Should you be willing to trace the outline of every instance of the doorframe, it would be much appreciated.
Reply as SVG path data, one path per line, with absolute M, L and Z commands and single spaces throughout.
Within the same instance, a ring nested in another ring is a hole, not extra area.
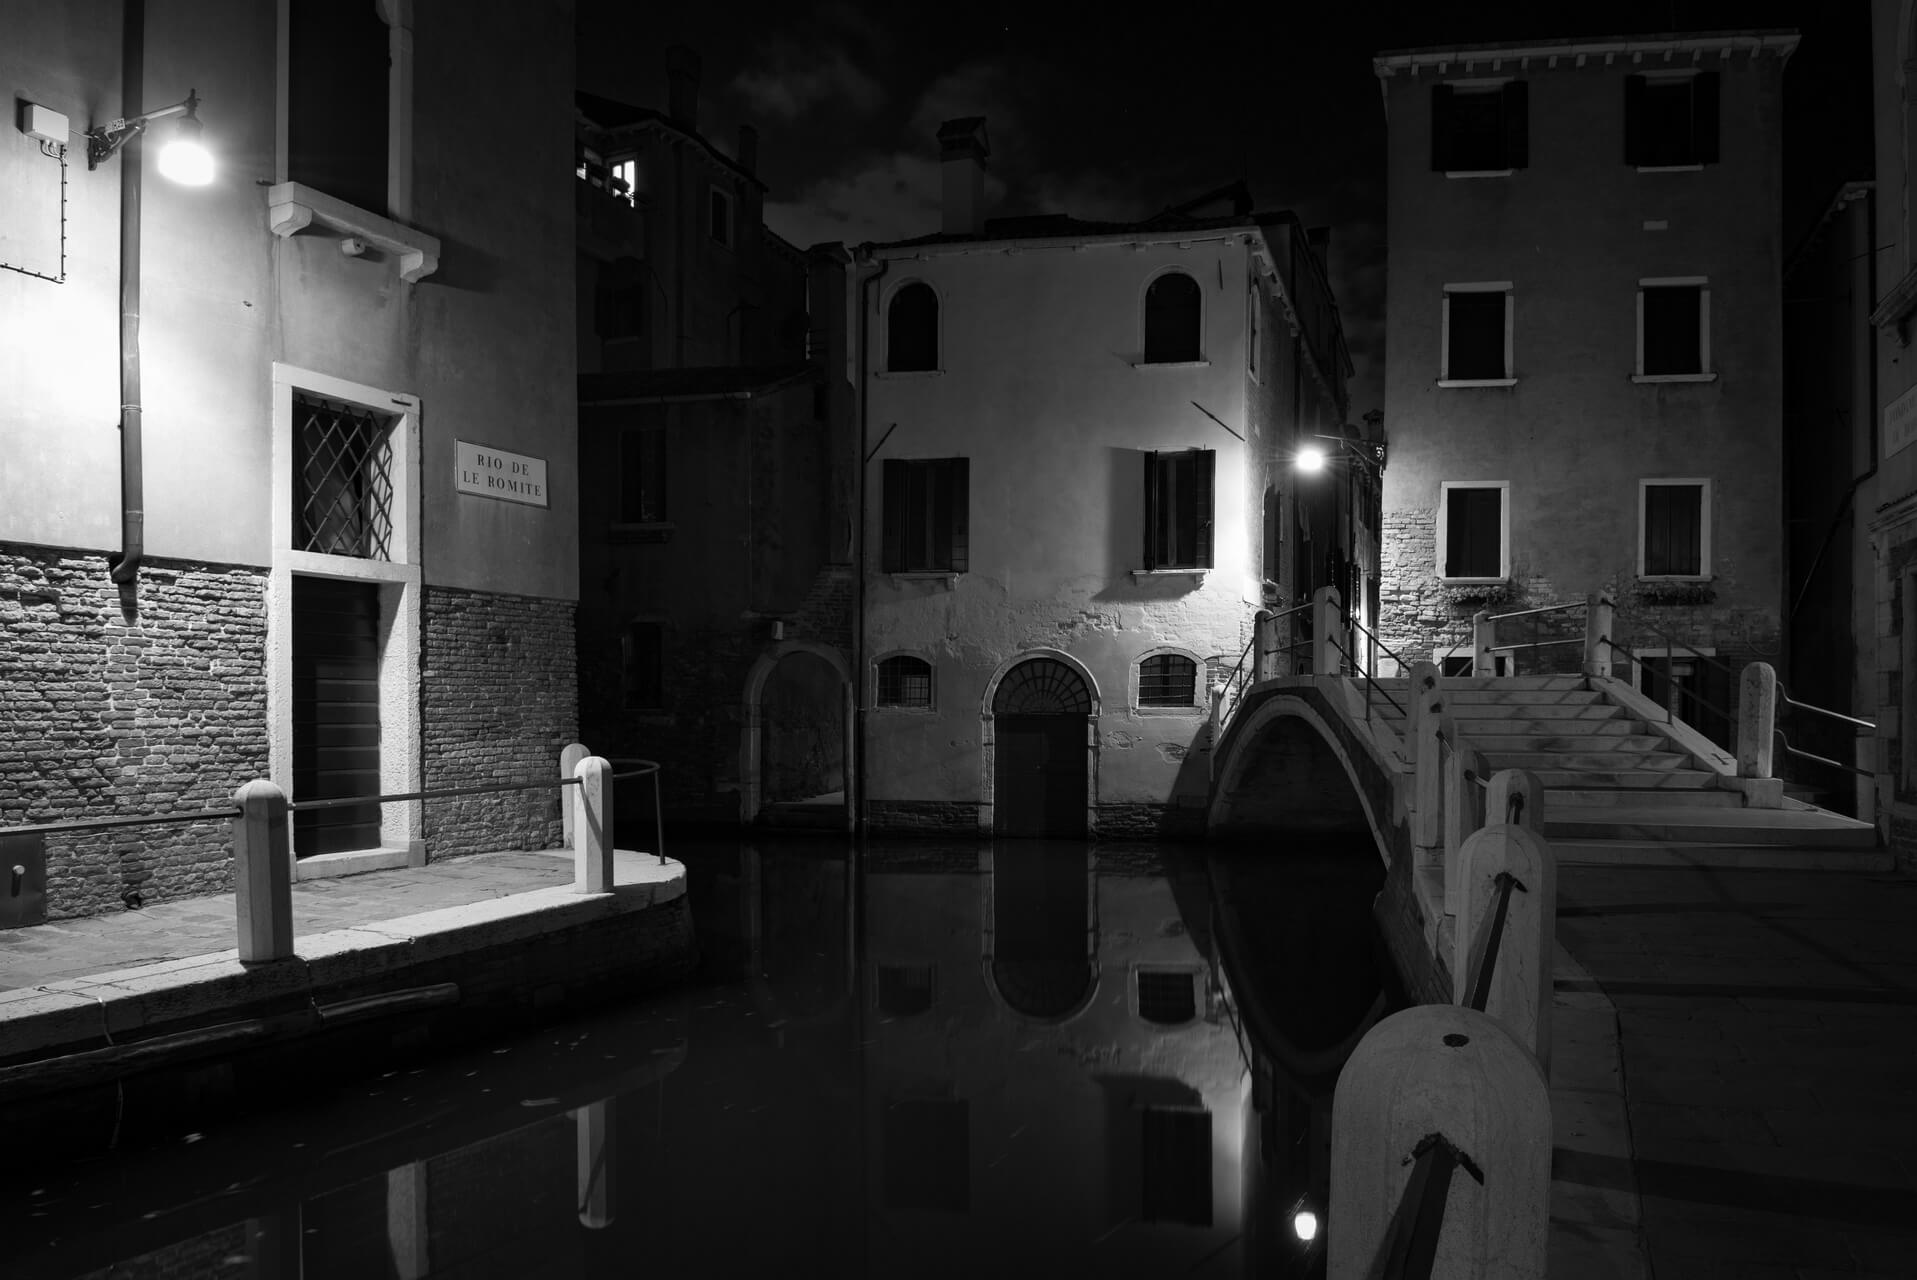
M 739 765 L 740 825 L 754 824 L 760 812 L 763 720 L 762 699 L 764 685 L 780 661 L 794 652 L 815 655 L 831 665 L 841 680 L 844 787 L 847 831 L 853 830 L 858 810 L 859 769 L 854 758 L 856 713 L 850 667 L 844 655 L 834 647 L 804 640 L 783 640 L 768 646 L 754 661 L 747 675 L 743 694 Z
M 1097 679 L 1084 663 L 1064 651 L 1051 648 L 1033 648 L 1021 651 L 1003 660 L 986 683 L 981 701 L 980 756 L 981 770 L 978 818 L 980 835 L 989 839 L 995 828 L 996 758 L 994 701 L 998 687 L 1011 670 L 1029 660 L 1047 658 L 1059 661 L 1073 669 L 1085 681 L 1092 707 L 1086 717 L 1086 836 L 1091 839 L 1097 832 L 1099 749 L 1098 727 L 1103 698 Z

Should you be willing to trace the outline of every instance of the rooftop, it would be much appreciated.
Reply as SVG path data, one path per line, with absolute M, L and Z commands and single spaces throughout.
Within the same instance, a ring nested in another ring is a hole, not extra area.
M 1743 29 L 1722 31 L 1522 40 L 1382 51 L 1373 58 L 1374 72 L 1384 78 L 1406 68 L 1414 74 L 1429 66 L 1443 73 L 1453 62 L 1461 64 L 1518 62 L 1522 69 L 1532 58 L 1545 60 L 1548 68 L 1555 68 L 1560 58 L 1572 58 L 1578 67 L 1592 57 L 1603 57 L 1607 66 L 1622 56 L 1637 64 L 1650 57 L 1666 63 L 1683 54 L 1694 62 L 1711 53 L 1727 60 L 1740 51 L 1753 59 L 1766 50 L 1786 60 L 1798 47 L 1800 35 L 1793 29 Z

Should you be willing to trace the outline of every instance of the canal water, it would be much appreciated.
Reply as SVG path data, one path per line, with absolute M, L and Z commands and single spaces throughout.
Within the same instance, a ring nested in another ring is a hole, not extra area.
M 104 1151 L 0 1150 L 0 1274 L 9 1277 L 643 1277 L 1322 1276 L 1325 1240 L 1298 1241 L 1298 1213 L 1327 1216 L 1331 1091 L 1340 1063 L 1367 1025 L 1399 1002 L 1369 914 L 1381 877 L 1374 850 L 1301 841 L 1244 849 L 1068 842 L 865 842 L 796 837 L 681 843 L 703 961 L 689 985 L 476 1048 L 303 1090 L 283 1106 L 213 1122 L 130 1115 Z

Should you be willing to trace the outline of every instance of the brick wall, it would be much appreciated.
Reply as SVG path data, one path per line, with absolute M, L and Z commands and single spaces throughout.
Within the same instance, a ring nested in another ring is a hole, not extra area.
M 1172 805 L 1141 803 L 1102 803 L 1096 808 L 1096 835 L 1101 840 L 1202 840 L 1205 835 L 1206 810 L 1196 805 Z
M 579 737 L 573 603 L 431 586 L 426 590 L 422 640 L 421 709 L 424 783 L 428 789 L 556 777 L 560 752 Z M 435 859 L 487 851 L 555 847 L 564 839 L 557 790 L 537 790 L 458 798 L 426 803 L 425 832 L 429 856 Z
M 971 801 L 873 801 L 866 804 L 866 829 L 873 833 L 909 834 L 924 833 L 977 833 L 979 829 L 979 804 Z
M 224 806 L 244 782 L 267 775 L 265 647 L 265 572 L 257 569 L 163 560 L 145 561 L 129 615 L 102 555 L 0 543 L 0 806 L 0 824 Z M 55 837 L 47 843 L 48 911 L 54 919 L 120 909 L 127 904 L 222 892 L 231 888 L 229 824 L 217 821 Z

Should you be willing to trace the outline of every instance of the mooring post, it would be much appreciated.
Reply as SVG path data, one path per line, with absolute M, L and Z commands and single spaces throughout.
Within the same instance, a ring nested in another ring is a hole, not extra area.
M 560 792 L 563 832 L 563 848 L 575 849 L 575 806 L 568 792 L 570 788 L 561 787 Z M 563 748 L 560 758 L 560 777 L 565 780 L 574 777 L 577 764 L 590 755 L 589 749 L 582 744 L 575 742 Z
M 1752 662 L 1744 667 L 1740 679 L 1737 737 L 1737 771 L 1740 778 L 1769 778 L 1773 776 L 1773 740 L 1777 699 L 1775 670 L 1768 663 Z
M 1533 1280 L 1545 1274 L 1553 1123 L 1546 1080 L 1533 1057 L 1496 1019 L 1456 1005 L 1421 1005 L 1387 1017 L 1371 1029 L 1350 1056 L 1336 1084 L 1333 1103 L 1328 1273 L 1330 1280 L 1362 1280 L 1375 1274 L 1395 1218 L 1402 1218 L 1432 1265 L 1408 1272 L 1456 1280 Z M 1421 1206 L 1405 1202 L 1428 1187 L 1430 1217 L 1413 1227 Z M 1441 1177 L 1430 1176 L 1433 1164 L 1441 1165 Z
M 242 813 L 233 819 L 234 871 L 239 960 L 243 963 L 261 963 L 293 956 L 293 927 L 291 905 L 291 857 L 287 799 L 280 787 L 268 780 L 258 779 L 240 786 L 234 798 Z
M 575 831 L 578 838 L 575 847 L 575 889 L 582 893 L 610 893 L 614 884 L 614 787 L 610 762 L 602 757 L 590 756 L 577 763 L 575 774 L 580 780 L 576 798 Z
M 590 1229 L 604 1229 L 614 1222 L 615 1136 L 614 1132 L 615 1098 L 606 1097 L 573 1111 L 576 1133 L 576 1199 L 580 1224 Z

